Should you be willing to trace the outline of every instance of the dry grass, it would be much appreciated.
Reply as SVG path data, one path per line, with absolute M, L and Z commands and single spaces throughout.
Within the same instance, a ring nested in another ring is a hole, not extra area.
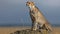
M 18 30 L 23 30 L 28 28 L 29 30 L 29 27 L 0 27 L 0 34 L 9 34 L 14 32 Z
M 60 27 L 53 27 L 53 34 L 60 34 Z
M 14 32 L 18 30 L 30 29 L 30 27 L 0 27 L 0 34 L 9 34 Z M 54 31 L 54 34 L 60 34 L 60 27 L 53 27 Z

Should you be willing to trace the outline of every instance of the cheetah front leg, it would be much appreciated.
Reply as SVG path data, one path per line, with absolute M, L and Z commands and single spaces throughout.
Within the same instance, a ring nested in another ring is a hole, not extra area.
M 37 25 L 39 24 L 36 22 L 35 22 L 32 27 L 34 27 L 32 29 L 36 31 L 38 29 Z

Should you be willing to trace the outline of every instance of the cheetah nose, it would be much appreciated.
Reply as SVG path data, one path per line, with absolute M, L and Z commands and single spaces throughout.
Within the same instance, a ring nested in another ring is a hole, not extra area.
M 27 6 L 28 6 L 27 2 L 26 5 Z
M 27 2 L 26 5 L 27 7 Z
M 26 6 L 28 6 L 28 2 L 26 2 Z
M 27 2 L 26 5 L 27 7 Z

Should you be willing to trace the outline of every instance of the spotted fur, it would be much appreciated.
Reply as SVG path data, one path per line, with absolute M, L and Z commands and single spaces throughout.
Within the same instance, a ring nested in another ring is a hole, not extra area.
M 26 4 L 29 8 L 29 12 L 32 22 L 32 30 L 43 29 L 49 30 L 50 31 L 51 30 L 52 31 L 51 25 L 49 23 L 45 18 L 41 11 L 35 6 L 34 2 L 30 1 L 28 1 L 27 3 L 26 1 Z

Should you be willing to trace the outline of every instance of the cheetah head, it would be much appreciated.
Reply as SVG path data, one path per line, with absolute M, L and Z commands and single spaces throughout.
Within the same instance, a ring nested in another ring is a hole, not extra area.
M 28 8 L 32 8 L 36 5 L 33 4 L 35 3 L 31 1 L 27 1 L 26 4 L 26 6 L 30 7 Z

